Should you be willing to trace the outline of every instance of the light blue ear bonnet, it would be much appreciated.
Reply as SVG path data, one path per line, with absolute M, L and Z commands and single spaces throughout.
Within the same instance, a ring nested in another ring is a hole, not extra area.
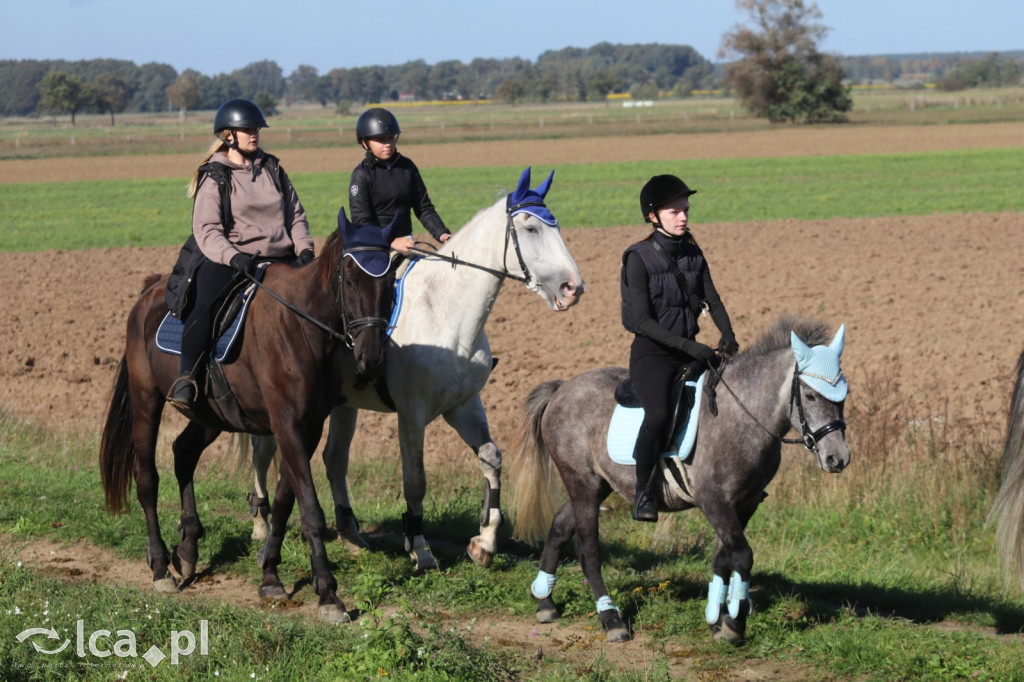
M 843 351 L 845 338 L 845 325 L 841 325 L 830 345 L 809 347 L 791 331 L 791 344 L 797 363 L 799 379 L 831 402 L 844 401 L 848 393 L 848 385 L 840 366 L 840 358 Z
M 517 187 L 509 196 L 508 201 L 509 216 L 513 216 L 524 212 L 532 215 L 548 225 L 554 226 L 558 222 L 543 202 L 552 182 L 554 169 L 535 191 L 529 188 L 531 173 L 531 167 L 527 167 L 522 174 Z

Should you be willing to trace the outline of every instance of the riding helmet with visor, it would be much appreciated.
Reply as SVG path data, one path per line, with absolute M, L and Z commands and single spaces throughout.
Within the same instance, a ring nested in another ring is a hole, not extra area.
M 651 222 L 650 213 L 654 212 L 656 216 L 658 209 L 675 200 L 684 197 L 688 197 L 697 192 L 691 189 L 677 176 L 667 174 L 652 177 L 642 188 L 640 194 L 641 209 L 645 222 Z
M 386 109 L 377 107 L 369 109 L 361 114 L 357 121 L 356 128 L 357 141 L 361 144 L 367 139 L 400 135 L 401 131 L 398 121 L 392 113 Z

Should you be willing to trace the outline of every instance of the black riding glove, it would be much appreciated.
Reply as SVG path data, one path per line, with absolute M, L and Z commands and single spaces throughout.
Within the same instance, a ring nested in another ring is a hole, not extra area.
M 731 331 L 723 334 L 718 345 L 718 352 L 726 357 L 731 357 L 737 353 L 739 349 L 739 346 L 734 335 Z
M 715 350 L 705 344 L 691 341 L 686 345 L 685 352 L 702 364 L 710 364 L 715 358 Z
M 244 253 L 239 253 L 231 258 L 230 265 L 235 272 L 239 275 L 248 278 L 252 278 L 256 271 L 256 258 L 252 255 Z
M 304 249 L 299 255 L 299 260 L 302 265 L 305 265 L 309 263 L 314 260 L 315 256 L 313 249 Z

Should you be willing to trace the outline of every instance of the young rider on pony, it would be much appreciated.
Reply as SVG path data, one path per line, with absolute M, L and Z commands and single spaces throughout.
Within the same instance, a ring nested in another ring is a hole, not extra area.
M 715 359 L 715 350 L 695 340 L 699 330 L 698 317 L 705 302 L 721 335 L 718 351 L 725 355 L 736 354 L 738 347 L 728 314 L 714 286 L 706 259 L 688 229 L 689 197 L 696 192 L 675 175 L 659 175 L 649 179 L 640 192 L 640 205 L 645 222 L 653 224 L 653 230 L 646 238 L 628 247 L 623 254 L 620 282 L 622 320 L 626 329 L 635 335 L 631 348 L 629 368 L 633 386 L 646 414 L 635 445 L 636 481 L 634 520 L 656 522 L 658 505 L 656 496 L 658 472 L 657 461 L 669 443 L 673 409 L 670 398 L 672 385 L 689 367 L 705 365 Z
M 275 156 L 265 153 L 259 146 L 260 129 L 269 127 L 261 110 L 255 103 L 245 99 L 231 99 L 220 106 L 214 118 L 214 134 L 218 137 L 194 174 L 187 193 L 194 198 L 193 237 L 184 249 L 198 249 L 198 267 L 194 272 L 194 300 L 184 309 L 184 313 L 180 376 L 171 387 L 167 400 L 178 407 L 190 411 L 198 393 L 197 376 L 211 340 L 214 315 L 235 280 L 255 274 L 259 260 L 296 260 L 304 264 L 314 260 L 314 248 L 305 212 L 291 183 Z M 169 306 L 172 287 L 169 283 Z
M 402 253 L 408 253 L 408 249 L 413 246 L 411 219 L 409 213 L 410 208 L 426 229 L 442 243 L 448 240 L 451 234 L 433 206 L 417 166 L 407 157 L 397 151 L 397 141 L 401 131 L 397 120 L 391 112 L 382 108 L 371 108 L 359 116 L 356 126 L 357 141 L 366 151 L 366 156 L 352 171 L 349 192 L 351 220 L 356 224 L 386 226 L 399 211 L 403 213 L 396 228 L 392 248 Z

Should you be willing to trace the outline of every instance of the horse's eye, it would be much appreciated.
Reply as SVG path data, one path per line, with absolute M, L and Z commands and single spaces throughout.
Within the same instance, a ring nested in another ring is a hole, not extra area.
M 535 234 L 539 231 L 538 230 L 536 226 L 530 224 L 526 224 L 525 228 L 528 233 Z
M 817 400 L 817 396 L 816 394 L 811 392 L 808 392 L 803 395 L 805 395 L 805 399 L 809 402 L 813 402 Z

